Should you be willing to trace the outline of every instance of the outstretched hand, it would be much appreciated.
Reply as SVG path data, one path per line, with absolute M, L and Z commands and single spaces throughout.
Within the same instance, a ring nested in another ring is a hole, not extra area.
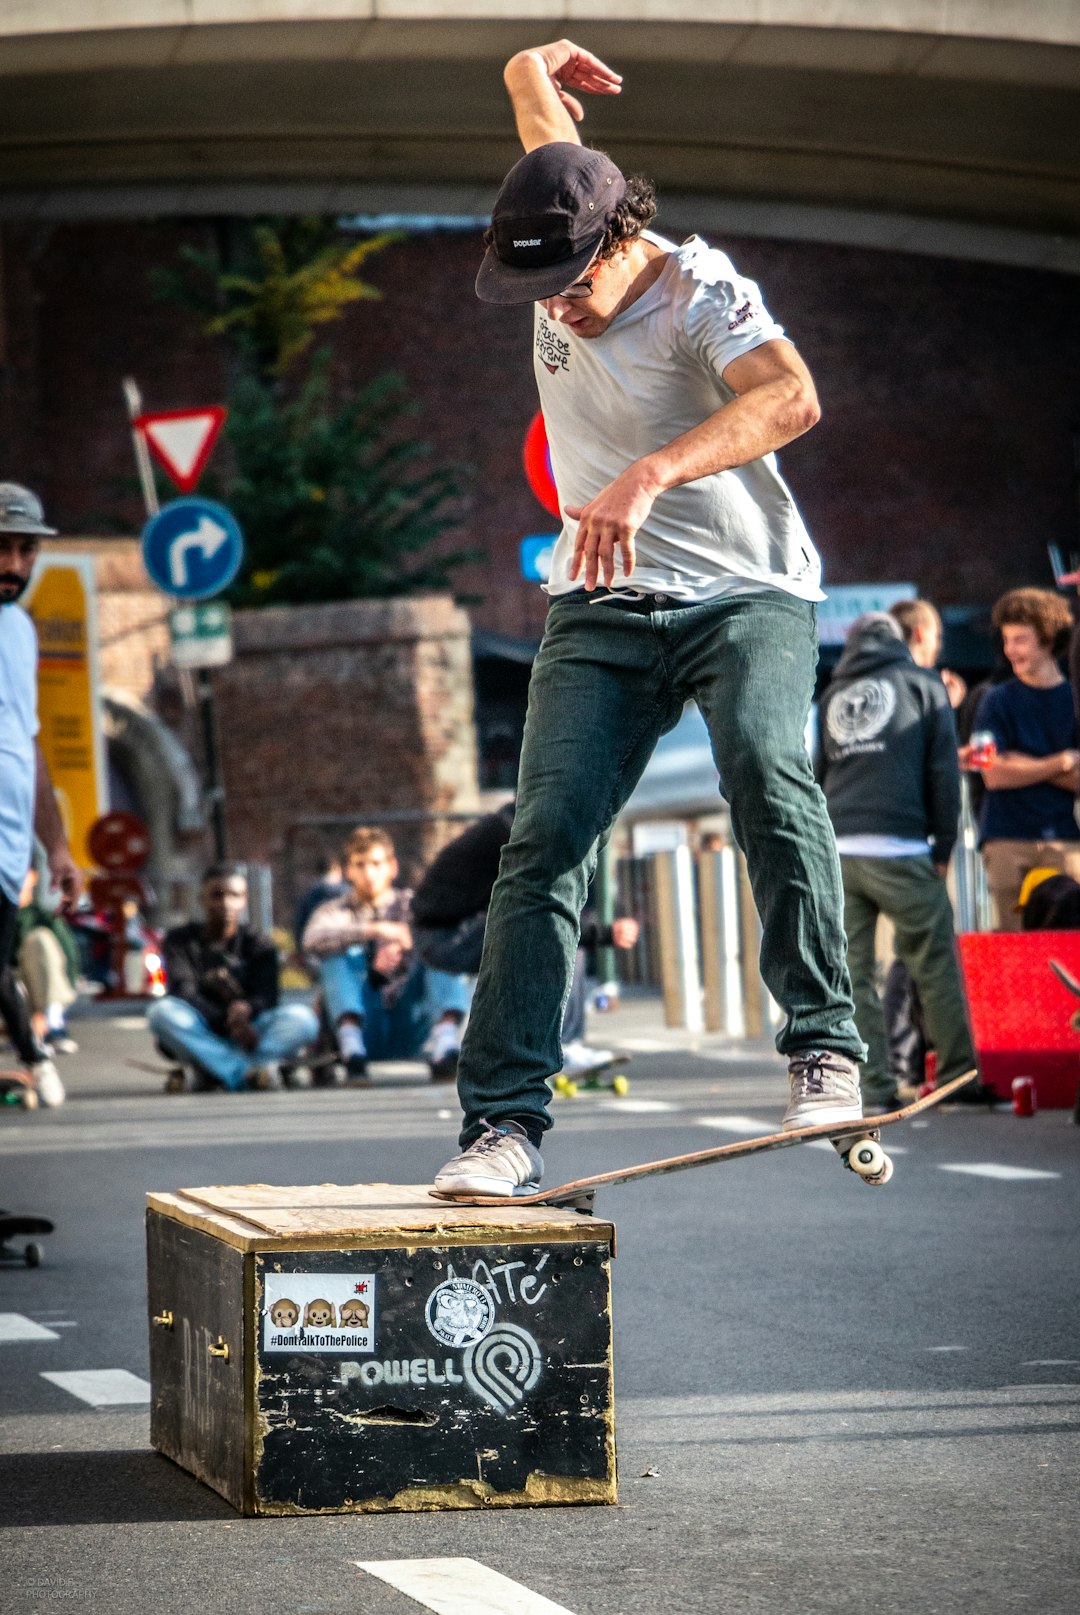
M 599 95 L 618 95 L 621 91 L 622 77 L 604 64 L 600 59 L 568 40 L 563 39 L 544 46 L 536 47 L 529 53 L 540 58 L 562 105 L 577 123 L 584 119 L 584 110 L 580 102 L 570 91 Z

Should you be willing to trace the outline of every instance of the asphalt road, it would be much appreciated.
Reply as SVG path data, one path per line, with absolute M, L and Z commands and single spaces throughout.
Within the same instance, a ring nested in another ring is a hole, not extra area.
M 619 1506 L 243 1520 L 220 1498 L 149 1448 L 145 1405 L 93 1408 L 43 1374 L 91 1368 L 148 1377 L 143 1240 L 144 1192 L 209 1183 L 423 1181 L 445 1159 L 457 1128 L 452 1096 L 425 1083 L 421 1068 L 385 1069 L 371 1091 L 167 1098 L 129 1061 L 154 1058 L 135 1017 L 80 1021 L 84 1053 L 63 1063 L 71 1098 L 58 1112 L 0 1111 L 0 1202 L 56 1218 L 44 1268 L 0 1270 L 0 1313 L 47 1328 L 53 1338 L 0 1340 L 0 1504 L 5 1568 L 0 1606 L 16 1615 L 76 1608 L 99 1611 L 409 1615 L 424 1607 L 356 1563 L 440 1558 L 478 1560 L 530 1591 L 514 1609 L 529 1615 L 547 1599 L 573 1615 L 853 1612 L 1071 1612 L 1077 1607 L 1080 1356 L 1079 1132 L 1064 1113 L 938 1112 L 889 1132 L 897 1170 L 887 1189 L 866 1189 L 825 1149 L 794 1149 L 607 1191 L 598 1208 L 618 1224 L 619 1253 L 613 1269 Z M 599 1095 L 559 1102 L 559 1124 L 545 1151 L 550 1182 L 770 1129 L 784 1104 L 783 1066 L 765 1047 L 706 1045 L 656 1052 L 666 1038 L 640 1007 L 603 1023 L 606 1038 L 633 1033 L 638 1045 L 628 1100 Z

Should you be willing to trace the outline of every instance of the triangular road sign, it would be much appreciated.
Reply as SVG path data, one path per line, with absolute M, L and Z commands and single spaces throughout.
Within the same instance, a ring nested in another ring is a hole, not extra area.
M 194 491 L 227 416 L 224 406 L 213 405 L 200 409 L 149 413 L 138 416 L 133 422 L 168 475 L 184 494 Z

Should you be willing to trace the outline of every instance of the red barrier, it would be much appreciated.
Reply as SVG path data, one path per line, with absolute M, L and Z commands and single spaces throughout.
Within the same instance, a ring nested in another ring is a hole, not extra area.
M 972 1028 L 983 1080 L 1004 1099 L 1012 1099 L 1012 1080 L 1019 1076 L 1032 1076 L 1039 1108 L 1073 1108 L 1080 1079 L 1080 1032 L 1071 1025 L 1080 1003 L 1051 969 L 1050 960 L 1060 962 L 1072 976 L 1080 979 L 1080 931 L 1046 931 L 1023 933 L 967 933 L 958 938 Z

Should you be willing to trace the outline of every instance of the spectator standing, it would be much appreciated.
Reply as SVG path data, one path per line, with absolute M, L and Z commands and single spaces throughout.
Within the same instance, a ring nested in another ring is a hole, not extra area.
M 346 842 L 344 868 L 347 889 L 344 894 L 319 906 L 309 919 L 302 938 L 303 950 L 317 957 L 326 1009 L 351 1085 L 367 1085 L 369 1059 L 411 1059 L 424 1050 L 434 1081 L 455 1079 L 461 1031 L 469 1001 L 469 989 L 460 974 L 425 966 L 413 944 L 411 892 L 394 886 L 399 870 L 392 838 L 383 830 L 359 827 Z
M 875 936 L 879 914 L 886 914 L 895 927 L 896 947 L 919 993 L 928 1034 L 937 1051 L 939 1080 L 945 1082 L 974 1068 L 976 1060 L 968 1027 L 945 875 L 958 828 L 959 774 L 954 720 L 946 688 L 933 668 L 916 665 L 895 616 L 870 612 L 855 623 L 822 703 L 823 784 L 839 852 L 844 894 L 844 917 L 857 1025 L 869 1052 L 861 1077 L 867 1111 L 894 1109 L 899 1100 L 889 1070 L 883 1013 L 876 982 Z
M 988 690 L 979 705 L 973 731 L 992 734 L 998 755 L 980 774 L 986 788 L 980 811 L 980 845 L 1000 930 L 1017 931 L 1022 927 L 1017 905 L 1025 876 L 1036 867 L 1046 867 L 1080 879 L 1080 832 L 1073 812 L 1080 783 L 1080 755 L 1076 743 L 1076 718 L 1071 686 L 1058 665 L 1054 651 L 1071 629 L 1071 612 L 1065 599 L 1049 590 L 1022 588 L 1007 592 L 995 605 L 993 618 L 1014 676 Z
M 16 603 L 28 585 L 42 537 L 55 532 L 45 524 L 41 503 L 31 491 L 15 483 L 0 483 L 0 1012 L 17 1055 L 28 1072 L 43 1105 L 56 1106 L 64 1101 L 64 1087 L 46 1049 L 31 1027 L 25 995 L 10 964 L 21 892 L 31 860 L 34 833 L 44 845 L 52 882 L 60 891 L 62 908 L 68 913 L 75 907 L 82 881 L 71 854 L 58 810 L 44 754 L 37 740 L 37 639 L 31 619 Z
M 205 918 L 171 929 L 164 938 L 163 949 L 169 993 L 150 1007 L 147 1024 L 165 1053 L 180 1062 L 180 1070 L 169 1077 L 165 1091 L 180 1092 L 219 1085 L 231 1090 L 280 1088 L 283 1084 L 282 1066 L 318 1037 L 318 1019 L 305 1004 L 279 1004 L 279 961 L 274 943 L 241 921 L 249 899 L 246 878 L 236 864 L 217 863 L 207 870 L 199 891 Z

